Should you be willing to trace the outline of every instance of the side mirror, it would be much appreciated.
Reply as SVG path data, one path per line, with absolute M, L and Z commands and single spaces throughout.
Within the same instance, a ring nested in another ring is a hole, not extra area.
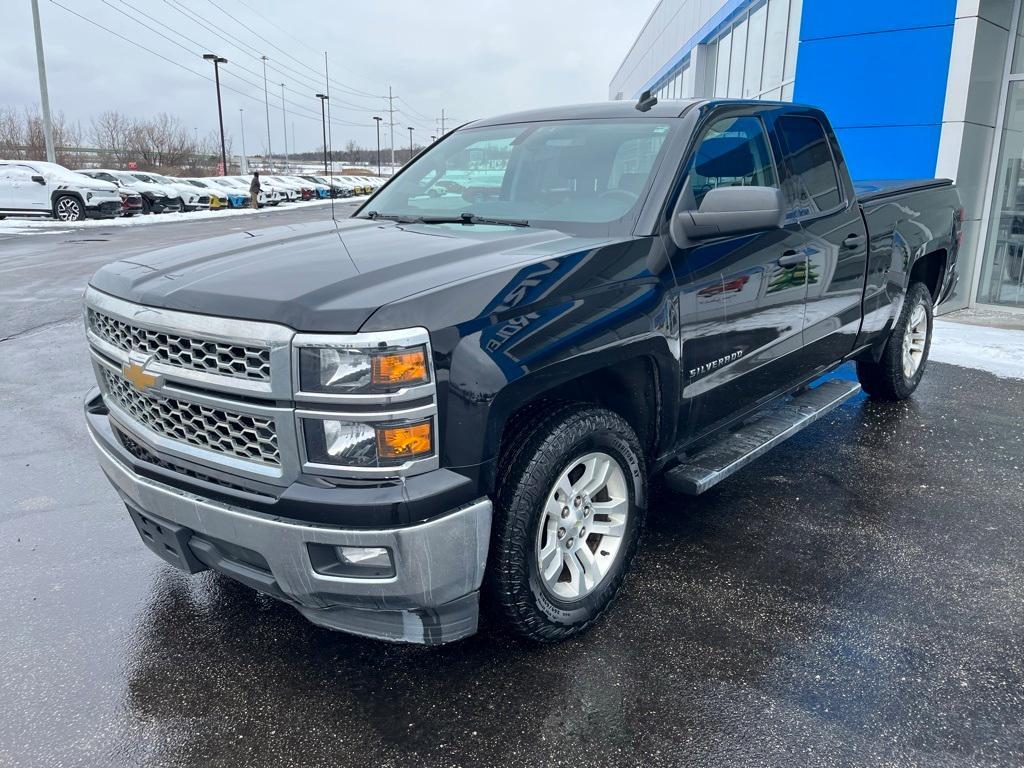
M 779 188 L 747 186 L 743 187 L 721 187 L 710 190 L 704 197 L 698 210 L 680 211 L 676 213 L 672 228 L 674 239 L 679 234 L 689 241 L 777 229 L 783 227 L 784 207 L 783 193 Z
M 44 177 L 41 175 L 32 175 L 31 180 L 39 184 L 45 185 L 46 182 Z

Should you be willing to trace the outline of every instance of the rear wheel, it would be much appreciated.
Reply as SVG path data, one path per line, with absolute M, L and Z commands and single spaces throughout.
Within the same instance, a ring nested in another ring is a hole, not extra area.
M 57 198 L 54 204 L 54 214 L 57 219 L 67 222 L 78 221 L 84 219 L 85 210 L 82 204 L 78 198 L 65 195 Z
M 933 323 L 933 298 L 924 283 L 914 282 L 908 289 L 900 316 L 895 324 L 879 361 L 858 361 L 857 366 L 858 377 L 865 391 L 873 397 L 889 400 L 900 400 L 908 398 L 917 388 L 925 371 L 930 349 Z
M 524 424 L 513 434 L 510 448 L 504 452 L 497 494 L 488 584 L 492 599 L 499 605 L 504 618 L 517 633 L 539 642 L 555 642 L 583 632 L 615 599 L 637 547 L 643 525 L 646 483 L 642 452 L 633 430 L 619 415 L 604 409 L 576 403 L 550 406 L 543 415 Z

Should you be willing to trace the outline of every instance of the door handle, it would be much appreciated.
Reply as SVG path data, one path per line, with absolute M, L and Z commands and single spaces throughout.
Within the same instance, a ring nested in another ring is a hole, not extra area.
M 845 238 L 842 244 L 846 248 L 856 248 L 865 244 L 867 239 L 864 235 L 851 234 Z
M 778 265 L 782 267 L 789 267 L 808 262 L 808 256 L 806 252 L 799 252 L 792 250 L 786 250 L 777 260 Z

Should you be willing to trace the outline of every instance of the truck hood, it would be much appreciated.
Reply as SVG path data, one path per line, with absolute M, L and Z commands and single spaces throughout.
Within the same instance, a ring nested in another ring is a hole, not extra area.
M 139 304 L 196 313 L 280 323 L 297 330 L 317 332 L 356 332 L 380 306 L 441 286 L 558 255 L 593 248 L 609 238 L 582 238 L 547 229 L 452 225 L 412 225 L 344 218 L 336 223 L 329 220 L 233 234 L 158 250 L 109 264 L 94 274 L 90 284 L 99 290 Z

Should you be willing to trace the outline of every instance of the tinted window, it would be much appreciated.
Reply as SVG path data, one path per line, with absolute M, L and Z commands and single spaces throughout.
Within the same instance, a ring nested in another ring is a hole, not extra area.
M 806 117 L 785 116 L 778 120 L 777 126 L 787 157 L 792 176 L 785 185 L 790 208 L 786 218 L 792 220 L 812 216 L 838 207 L 843 200 L 839 187 L 835 164 L 824 128 L 817 119 Z
M 697 208 L 707 193 L 712 189 L 725 186 L 753 186 L 778 187 L 778 180 L 764 127 L 759 118 L 750 116 L 722 119 L 714 123 L 704 136 L 692 159 L 684 193 L 688 208 Z

